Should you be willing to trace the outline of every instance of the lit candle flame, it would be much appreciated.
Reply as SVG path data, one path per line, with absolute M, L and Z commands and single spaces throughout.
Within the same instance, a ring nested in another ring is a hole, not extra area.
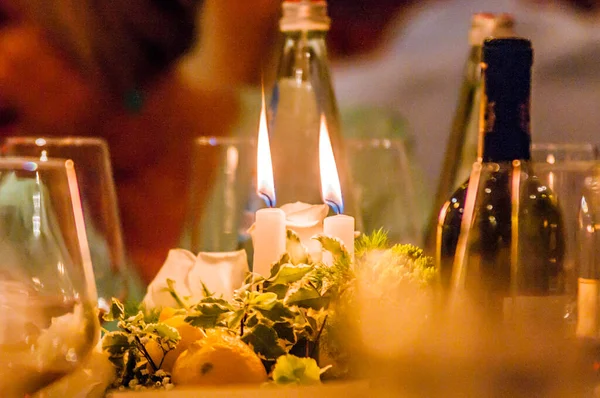
M 324 115 L 321 115 L 319 135 L 319 157 L 322 197 L 324 202 L 330 206 L 337 215 L 343 213 L 343 203 L 340 182 L 329 134 L 326 124 Z
M 257 151 L 257 194 L 264 200 L 268 207 L 275 207 L 276 201 L 274 185 L 273 171 L 269 140 L 267 125 L 265 99 L 263 90 L 262 97 L 262 102 L 259 125 Z

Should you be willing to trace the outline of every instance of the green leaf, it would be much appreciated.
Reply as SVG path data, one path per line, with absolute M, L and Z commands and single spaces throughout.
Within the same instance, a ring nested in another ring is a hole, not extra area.
M 122 303 L 116 298 L 112 298 L 111 303 L 110 311 L 103 315 L 103 319 L 108 322 L 118 320 L 123 320 L 125 313 L 125 309 Z
M 278 322 L 286 320 L 293 320 L 297 314 L 292 310 L 281 301 L 276 301 L 269 309 L 265 309 L 257 307 L 256 306 L 256 310 L 265 318 L 273 322 Z
M 270 277 L 267 279 L 270 280 L 276 276 L 280 269 L 284 264 L 286 264 L 290 263 L 290 258 L 288 254 L 284 253 L 280 258 L 278 262 L 272 264 L 270 271 Z
M 240 309 L 235 311 L 228 314 L 227 321 L 227 325 L 229 329 L 236 330 L 240 328 L 241 322 L 245 314 L 245 310 L 244 309 Z
M 233 309 L 229 303 L 222 299 L 217 299 L 213 297 L 205 298 L 197 305 L 194 308 L 185 319 L 185 322 L 189 323 L 194 326 L 206 329 L 214 328 L 217 326 L 224 326 L 225 318 L 227 318 L 226 314 L 233 312 Z
M 179 295 L 176 291 L 175 288 L 175 281 L 171 280 L 172 279 L 167 279 L 166 282 L 167 282 L 167 286 L 164 290 L 169 292 L 172 297 L 176 302 L 179 306 L 181 308 L 187 309 L 189 306 L 185 300 L 181 297 Z
M 288 229 L 286 233 L 286 251 L 289 256 L 289 262 L 295 265 L 302 264 L 309 264 L 312 262 L 307 249 L 301 242 L 300 238 L 295 231 Z
M 282 347 L 278 343 L 278 336 L 276 332 L 273 328 L 268 326 L 263 323 L 259 323 L 251 328 L 246 328 L 244 336 L 242 338 L 243 341 L 252 347 L 256 354 L 263 359 L 270 360 L 275 359 L 280 356 L 286 354 Z
M 265 291 L 270 292 L 272 292 L 276 294 L 278 299 L 284 299 L 288 291 L 290 286 L 286 284 L 278 284 L 274 285 L 271 285 L 266 288 Z
M 124 311 L 124 317 L 127 317 L 132 316 L 138 313 L 138 311 L 143 310 L 141 311 L 146 311 L 144 303 L 140 303 L 136 301 L 131 300 L 127 300 L 123 303 Z
M 293 325 L 289 322 L 275 322 L 272 327 L 275 330 L 280 340 L 281 339 L 287 341 L 291 345 L 296 344 L 297 340 Z
M 334 262 L 351 262 L 349 254 L 342 241 L 338 238 L 328 236 L 324 235 L 319 235 L 314 238 L 320 242 L 324 250 L 330 252 L 333 258 Z
M 144 315 L 144 319 L 143 317 L 144 322 L 149 323 L 157 323 L 159 319 L 160 316 L 161 308 L 153 308 L 149 310 L 148 309 L 147 310 L 143 304 L 140 308 L 140 311 L 142 311 Z
M 296 356 L 288 354 L 279 357 L 277 360 L 273 370 L 273 379 L 276 384 L 296 384 L 307 385 L 320 383 L 320 376 L 322 372 L 317 363 L 313 358 L 300 358 Z
M 163 343 L 171 345 L 171 344 L 175 345 L 180 341 L 181 337 L 179 331 L 175 328 L 164 323 L 153 323 L 147 325 L 144 329 L 144 333 L 151 334 L 156 336 L 161 339 Z
M 248 328 L 252 328 L 256 326 L 259 322 L 259 319 L 256 313 L 253 313 L 246 318 L 245 322 L 245 326 Z
M 299 265 L 286 264 L 282 265 L 279 271 L 273 278 L 269 278 L 269 280 L 273 285 L 278 284 L 288 284 L 296 282 L 303 278 L 307 274 L 313 270 L 313 266 L 301 264 Z
M 138 311 L 138 313 L 133 316 L 129 317 L 128 318 L 123 321 L 125 321 L 131 325 L 138 326 L 144 323 L 145 317 L 144 313 L 142 311 Z
M 103 337 L 102 342 L 102 350 L 108 352 L 112 356 L 122 356 L 127 350 L 131 348 L 133 344 L 130 340 L 129 336 L 122 332 L 109 332 Z
M 201 281 L 201 283 L 203 295 L 206 298 L 213 297 L 215 293 L 210 291 L 207 286 L 206 286 L 204 282 Z
M 321 297 L 318 291 L 313 286 L 309 285 L 303 285 L 296 289 L 289 290 L 286 298 L 285 299 L 285 303 L 288 305 L 297 305 L 302 302 L 306 300 L 316 299 Z
M 389 243 L 387 231 L 382 228 L 367 235 L 363 234 L 358 237 L 355 241 L 355 254 L 356 258 L 361 257 L 365 254 L 370 251 L 377 250 L 385 250 L 389 247 Z
M 251 307 L 264 310 L 269 310 L 275 305 L 278 300 L 277 294 L 272 292 L 267 292 L 263 293 L 257 292 L 251 292 L 248 299 L 248 305 Z

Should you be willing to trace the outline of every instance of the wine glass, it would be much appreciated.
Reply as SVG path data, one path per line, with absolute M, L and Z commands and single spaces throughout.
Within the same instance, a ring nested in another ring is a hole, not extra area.
M 578 240 L 577 236 L 578 226 L 578 214 L 585 181 L 592 173 L 598 153 L 597 147 L 589 143 L 537 143 L 532 146 L 532 155 L 536 174 L 557 196 L 564 217 L 566 252 L 565 257 L 565 266 L 573 277 L 577 274 L 577 266 Z M 575 286 L 571 282 L 569 286 Z
M 71 159 L 75 162 L 88 240 L 96 281 L 100 309 L 107 312 L 112 296 L 122 300 L 126 298 L 141 299 L 142 291 L 138 277 L 128 264 L 126 258 L 108 147 L 105 141 L 99 138 L 77 137 L 53 138 L 19 137 L 7 137 L 3 144 L 3 154 L 10 156 L 31 156 L 42 160 L 56 158 Z
M 409 157 L 406 140 L 400 138 L 346 138 L 345 144 L 350 166 L 355 198 L 362 221 L 364 232 L 369 233 L 382 228 L 387 231 L 390 241 L 396 243 L 412 243 L 418 245 L 422 243 L 422 232 L 427 214 L 427 200 L 418 200 L 425 197 L 423 187 L 418 178 L 418 171 Z
M 206 251 L 211 252 L 233 251 L 243 248 L 251 251 L 251 242 L 248 230 L 254 221 L 254 212 L 263 205 L 256 194 L 254 185 L 256 168 L 256 143 L 253 138 L 234 137 L 198 137 L 194 142 L 192 162 L 192 176 L 199 176 L 210 172 L 212 178 L 192 178 L 187 222 L 181 246 L 194 252 Z M 213 181 L 210 186 L 201 183 L 201 181 Z M 207 168 L 205 164 L 216 164 L 215 168 Z
M 590 171 L 589 176 L 584 180 L 578 219 L 578 236 L 576 250 L 576 259 L 578 267 L 578 316 L 576 332 L 578 336 L 591 339 L 597 344 L 600 339 L 600 284 L 600 164 L 596 164 Z
M 38 390 L 71 372 L 84 360 L 94 345 L 98 335 L 98 324 L 96 306 L 96 291 L 73 162 L 53 160 L 41 161 L 36 158 L 8 158 L 0 158 L 0 326 L 0 390 L 3 396 L 20 397 Z

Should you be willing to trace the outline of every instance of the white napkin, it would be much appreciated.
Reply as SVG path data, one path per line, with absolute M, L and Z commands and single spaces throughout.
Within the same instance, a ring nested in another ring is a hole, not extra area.
M 213 293 L 218 297 L 229 299 L 233 296 L 233 292 L 241 286 L 249 269 L 247 261 L 246 252 L 242 250 L 231 252 L 218 252 L 214 253 L 202 252 L 196 256 L 192 253 L 183 249 L 174 249 L 169 252 L 167 259 L 154 279 L 148 286 L 147 293 L 143 301 L 147 308 L 166 307 L 177 307 L 179 306 L 167 290 L 167 278 L 175 282 L 174 288 L 180 296 L 189 300 L 190 304 L 194 304 L 204 297 L 202 283 Z
M 323 222 L 328 213 L 329 209 L 327 204 L 312 205 L 301 202 L 296 202 L 283 205 L 281 208 L 286 214 L 286 224 L 287 228 L 292 230 L 298 234 L 303 245 L 306 246 L 313 260 L 317 261 L 321 259 L 322 248 L 319 242 L 310 238 L 323 232 Z

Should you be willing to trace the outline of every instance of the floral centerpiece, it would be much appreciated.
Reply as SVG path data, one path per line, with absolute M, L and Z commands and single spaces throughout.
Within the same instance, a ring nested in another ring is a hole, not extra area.
M 272 267 L 267 278 L 248 271 L 241 285 L 229 296 L 213 291 L 200 279 L 196 287 L 166 278 L 162 290 L 168 297 L 169 306 L 161 307 L 147 298 L 141 305 L 124 304 L 113 300 L 110 312 L 104 316 L 107 321 L 117 321 L 118 330 L 106 333 L 102 341 L 102 347 L 117 371 L 111 388 L 140 390 L 151 388 L 170 389 L 179 385 L 218 385 L 240 383 L 312 384 L 320 382 L 322 376 L 341 377 L 349 374 L 351 350 L 338 337 L 348 318 L 356 319 L 361 281 L 368 281 L 371 289 L 385 295 L 385 289 L 396 288 L 400 282 L 425 292 L 433 282 L 435 273 L 432 260 L 412 245 L 389 245 L 384 231 L 358 237 L 355 244 L 356 257 L 354 261 L 340 240 L 323 235 L 313 237 L 334 260 L 330 265 L 314 260 L 299 236 L 293 230 L 287 230 L 287 252 Z M 157 285 L 150 285 L 149 295 L 157 289 Z M 397 282 L 389 285 L 390 277 Z

